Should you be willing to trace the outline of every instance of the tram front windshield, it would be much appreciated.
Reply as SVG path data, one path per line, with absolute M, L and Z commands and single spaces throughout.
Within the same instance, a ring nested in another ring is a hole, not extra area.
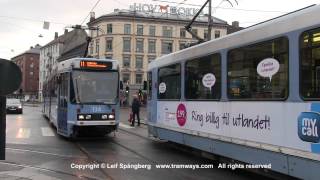
M 117 98 L 118 84 L 118 72 L 110 72 L 78 71 L 74 71 L 72 81 L 73 79 L 73 88 L 71 88 L 75 94 L 74 98 L 78 103 L 82 103 L 86 104 L 93 103 L 112 104 L 116 103 Z

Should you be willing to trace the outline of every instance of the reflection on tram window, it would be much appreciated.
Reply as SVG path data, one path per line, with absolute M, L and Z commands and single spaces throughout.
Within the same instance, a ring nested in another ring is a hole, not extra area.
M 75 99 L 76 97 L 78 103 L 114 103 L 116 102 L 118 86 L 118 73 L 116 72 L 93 72 L 75 71 L 73 74 L 73 87 L 75 94 Z M 103 73 L 106 75 L 101 75 Z
M 221 73 L 220 54 L 211 55 L 188 61 L 186 63 L 185 70 L 186 68 L 185 75 L 186 78 L 185 83 L 185 95 L 186 99 L 193 100 L 218 99 L 220 98 L 221 84 Z
M 288 95 L 288 71 L 289 43 L 287 38 L 282 37 L 272 40 L 252 45 L 231 50 L 228 54 L 228 95 L 230 99 L 265 100 L 284 100 Z
M 177 64 L 168 66 L 160 68 L 158 73 L 159 75 L 158 84 L 158 98 L 161 99 L 170 99 L 175 100 L 180 99 L 181 94 L 180 90 L 181 92 L 181 66 L 180 64 Z
M 319 99 L 320 97 L 320 28 L 310 30 L 303 33 L 300 38 L 300 66 L 301 64 L 300 71 L 300 92 L 302 97 L 306 99 Z

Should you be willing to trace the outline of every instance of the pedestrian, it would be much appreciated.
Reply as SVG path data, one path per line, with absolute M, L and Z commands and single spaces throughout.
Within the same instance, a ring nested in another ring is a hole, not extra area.
M 137 116 L 138 122 L 138 126 L 140 126 L 140 114 L 139 116 L 140 110 L 140 103 L 137 96 L 135 94 L 133 97 L 132 105 L 132 109 L 133 119 L 131 125 L 132 126 L 134 126 L 135 122 L 135 115 Z

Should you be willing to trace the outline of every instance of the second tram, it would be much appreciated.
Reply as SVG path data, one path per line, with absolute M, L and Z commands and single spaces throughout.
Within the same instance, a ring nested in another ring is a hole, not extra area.
M 149 94 L 148 107 L 148 121 L 149 132 L 152 136 L 193 147 L 204 151 L 254 165 L 270 165 L 271 170 L 299 178 L 315 180 L 319 179 L 320 159 L 320 18 L 320 6 L 316 5 L 266 22 L 214 40 L 164 56 L 150 63 L 148 69 Z

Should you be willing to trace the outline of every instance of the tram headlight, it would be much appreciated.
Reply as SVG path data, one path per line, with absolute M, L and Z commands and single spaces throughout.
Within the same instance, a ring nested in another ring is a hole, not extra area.
M 91 115 L 86 115 L 86 119 L 89 120 L 87 119 L 91 119 Z
M 102 119 L 104 120 L 108 119 L 108 115 L 104 114 L 103 116 L 102 114 Z
M 84 115 L 78 115 L 78 119 L 80 120 L 84 120 Z
M 108 117 L 110 120 L 114 120 L 115 119 L 115 115 L 111 114 L 109 114 Z

